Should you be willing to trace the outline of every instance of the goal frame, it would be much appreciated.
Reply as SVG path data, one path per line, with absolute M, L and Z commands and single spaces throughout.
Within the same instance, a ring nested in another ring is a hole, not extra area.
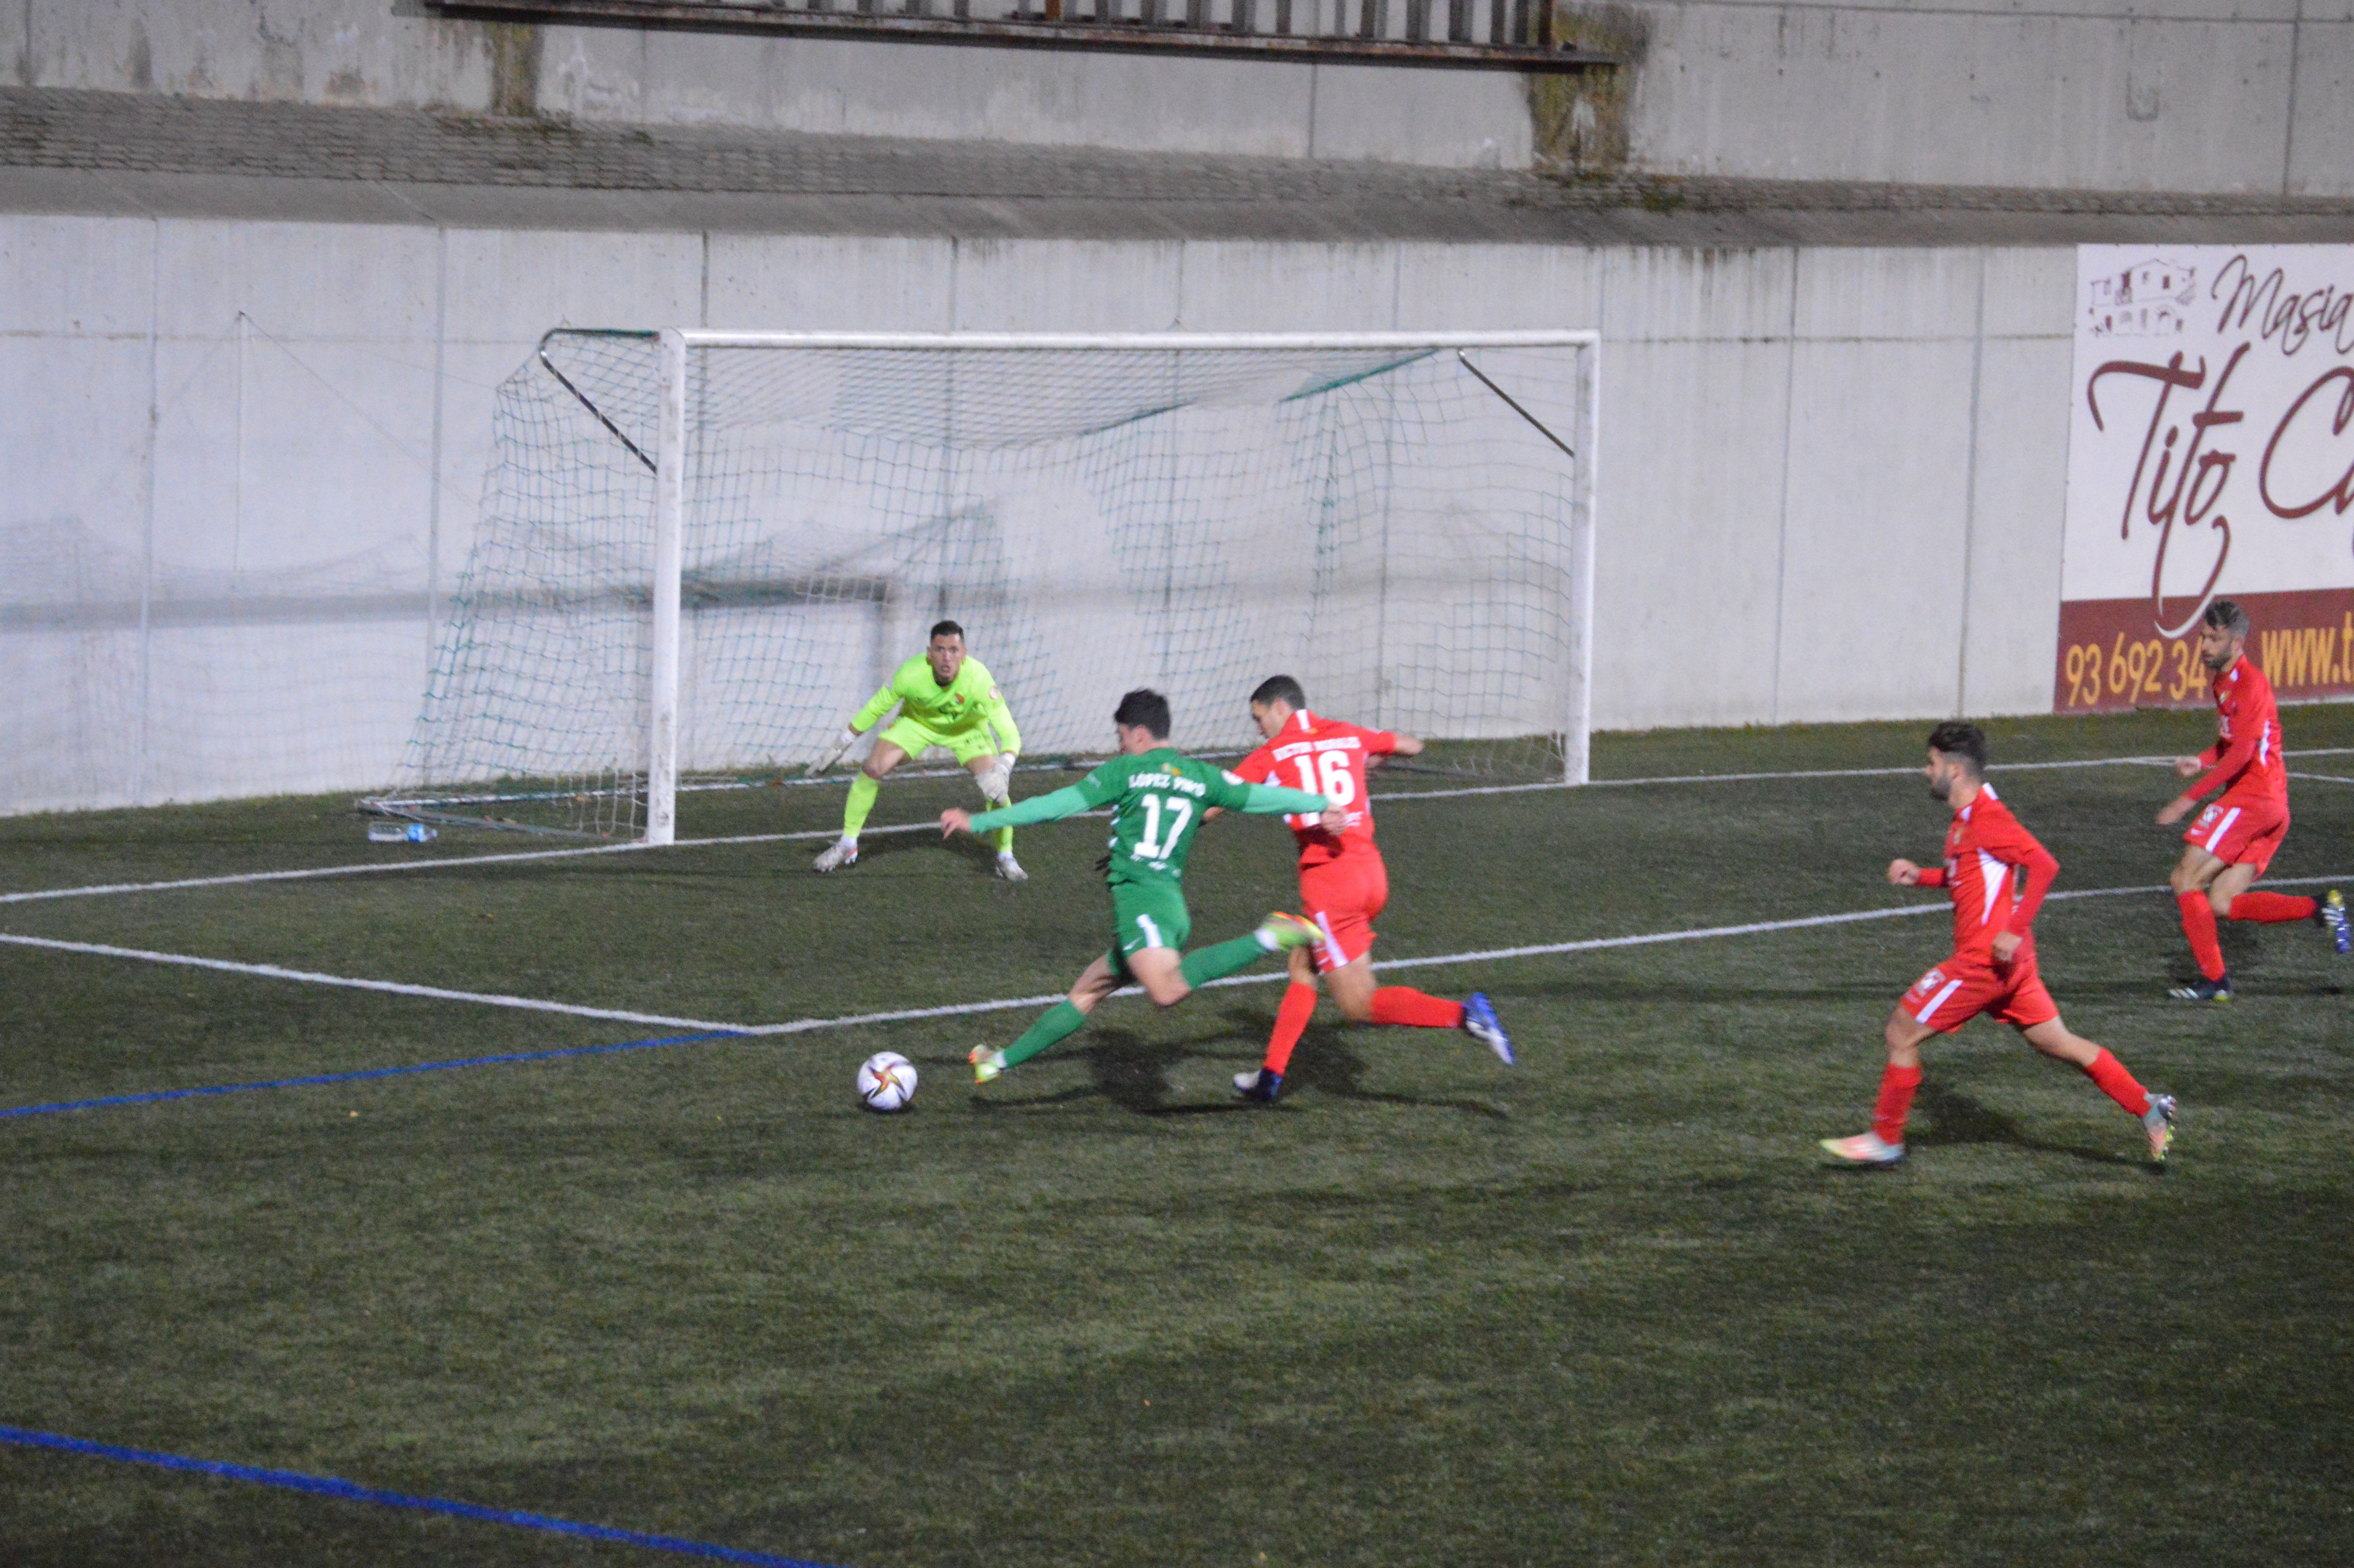
M 688 369 L 693 350 L 728 348 L 907 351 L 1072 351 L 1425 350 L 1570 347 L 1585 351 L 1584 427 L 1575 436 L 1585 455 L 1579 459 L 1565 440 L 1498 391 L 1513 410 L 1577 462 L 1582 503 L 1572 510 L 1569 654 L 1563 726 L 1564 784 L 1575 787 L 1589 782 L 1595 547 L 1598 495 L 1601 390 L 1600 333 L 1593 329 L 1546 331 L 1206 334 L 867 333 L 728 330 L 675 327 L 659 328 L 661 385 L 655 461 L 655 502 L 644 843 L 659 846 L 675 842 L 676 822 Z

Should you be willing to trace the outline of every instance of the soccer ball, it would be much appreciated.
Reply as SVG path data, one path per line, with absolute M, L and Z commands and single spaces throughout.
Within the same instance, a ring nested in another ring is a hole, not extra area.
M 887 1113 L 906 1109 L 916 1091 L 918 1073 L 911 1062 L 897 1053 L 883 1051 L 864 1062 L 857 1074 L 857 1087 L 862 1102 L 871 1110 Z

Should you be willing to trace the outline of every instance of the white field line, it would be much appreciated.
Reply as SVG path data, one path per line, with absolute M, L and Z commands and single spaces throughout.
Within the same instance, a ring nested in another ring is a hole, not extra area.
M 0 933 L 0 943 L 40 949 L 145 961 L 333 987 L 631 1022 L 716 1032 L 743 1033 L 740 1025 L 619 1010 L 603 1009 L 498 993 L 473 992 L 407 983 L 324 974 L 265 964 L 256 964 L 90 943 L 77 942 Z
M 2289 771 L 2286 776 L 2293 779 L 2354 785 L 2354 778 L 2349 778 L 2297 771 Z
M 445 858 L 359 863 L 149 882 L 95 885 L 0 893 L 0 906 L 49 900 L 548 861 L 648 852 L 659 848 L 682 849 L 811 841 L 837 837 L 834 830 L 807 830 L 788 832 L 681 839 L 667 846 L 652 846 L 641 842 Z M 1376 802 L 1592 789 L 1917 775 L 1918 768 L 1882 768 L 1667 776 L 1593 781 L 1584 787 L 1553 782 L 1410 791 L 1384 791 L 1373 797 Z M 2170 765 L 2172 758 L 2138 756 L 1997 766 L 1989 771 L 2008 772 L 2138 765 Z M 937 821 L 866 827 L 861 836 L 938 831 Z M 2354 756 L 2354 747 L 2284 752 L 2285 757 Z M 2327 779 L 2320 775 L 2295 774 L 2291 777 Z
M 764 1037 L 1045 1006 L 1062 999 L 1057 993 L 750 1025 L 599 1008 L 495 993 L 465 991 L 405 983 L 330 975 L 281 967 L 0 933 L 0 943 L 48 950 L 175 965 L 337 988 L 695 1030 L 739 1036 Z M 1566 942 L 1400 959 L 1379 963 L 1378 970 L 1447 966 L 1729 938 L 1944 913 L 1951 905 L 1943 901 L 1744 924 L 1582 939 Z M 2169 893 L 2161 885 L 2052 893 L 2047 902 Z M 1288 979 L 1284 970 L 1214 980 L 1202 989 L 1267 983 Z M 2267 879 L 2270 887 L 2354 881 L 2354 875 Z

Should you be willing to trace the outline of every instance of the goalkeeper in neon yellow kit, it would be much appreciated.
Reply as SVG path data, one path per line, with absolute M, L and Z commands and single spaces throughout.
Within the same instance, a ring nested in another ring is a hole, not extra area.
M 827 758 L 811 769 L 822 771 L 843 756 L 857 738 L 896 705 L 899 716 L 882 732 L 850 787 L 841 837 L 813 863 L 817 873 L 829 873 L 856 863 L 859 834 L 878 794 L 880 780 L 902 761 L 938 745 L 974 775 L 984 798 L 999 808 L 1011 805 L 1010 779 L 1022 743 L 1012 715 L 987 668 L 966 653 L 962 627 L 944 620 L 932 627 L 926 652 L 905 662 L 851 720 Z M 1012 882 L 1027 880 L 1012 850 L 1013 828 L 995 832 L 997 874 Z

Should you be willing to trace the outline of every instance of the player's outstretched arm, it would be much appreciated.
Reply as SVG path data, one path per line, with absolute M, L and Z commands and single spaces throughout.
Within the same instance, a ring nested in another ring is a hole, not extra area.
M 1083 787 L 1073 785 L 1026 800 L 1012 806 L 998 808 L 973 816 L 955 808 L 941 814 L 944 836 L 960 830 L 980 833 L 1004 827 L 1020 827 L 1056 821 L 1080 814 L 1099 804 Z
M 1924 867 L 1902 857 L 1891 861 L 1885 874 L 1892 885 L 1936 887 L 1945 885 L 1945 872 L 1942 866 Z
M 841 761 L 860 736 L 875 726 L 900 699 L 894 683 L 885 683 L 858 710 L 822 757 L 810 766 L 808 772 L 812 775 L 827 771 Z

